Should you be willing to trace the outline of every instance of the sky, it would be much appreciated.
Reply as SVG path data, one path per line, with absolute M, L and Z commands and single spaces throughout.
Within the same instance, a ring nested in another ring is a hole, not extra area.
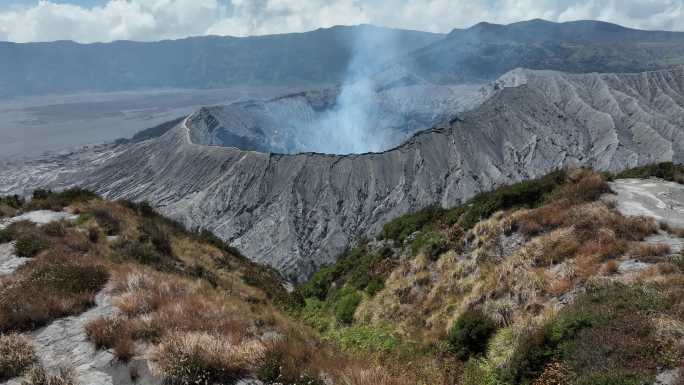
M 20 42 L 70 40 L 87 43 L 120 40 L 152 41 L 210 34 L 240 36 L 307 31 L 322 27 L 367 23 L 384 26 L 438 32 L 448 32 L 454 28 L 465 28 L 480 22 L 507 23 L 538 18 L 554 21 L 568 21 L 584 19 L 602 20 L 636 28 L 684 31 L 684 0 L 403 0 L 0 0 L 0 40 Z

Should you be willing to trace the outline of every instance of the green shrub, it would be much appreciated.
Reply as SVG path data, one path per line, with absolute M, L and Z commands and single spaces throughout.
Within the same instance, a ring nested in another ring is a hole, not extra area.
M 381 279 L 377 277 L 373 277 L 369 282 L 365 289 L 366 293 L 370 296 L 373 296 L 378 292 L 384 288 L 384 281 Z
M 100 198 L 96 194 L 90 191 L 78 188 L 72 188 L 59 192 L 55 192 L 48 190 L 39 189 L 34 191 L 32 199 L 28 204 L 29 209 L 43 209 L 59 211 L 68 206 L 80 202 L 87 202 L 91 200 Z
M 112 215 L 110 211 L 104 208 L 93 208 L 87 213 L 94 218 L 98 225 L 103 231 L 107 236 L 111 236 L 118 235 L 121 230 L 121 221 Z
M 447 341 L 452 352 L 462 361 L 466 361 L 471 357 L 479 355 L 485 352 L 489 340 L 496 330 L 494 322 L 486 315 L 480 311 L 476 310 L 468 310 L 459 316 L 447 335 Z
M 305 299 L 305 303 L 299 312 L 299 316 L 307 325 L 321 333 L 326 332 L 332 323 L 332 317 L 328 312 L 326 308 L 326 303 L 314 297 Z
M 143 242 L 150 242 L 158 253 L 162 255 L 171 256 L 173 253 L 169 234 L 169 230 L 155 221 L 150 219 L 146 219 L 142 221 L 140 241 Z
M 466 203 L 464 207 L 464 212 L 459 221 L 464 230 L 469 230 L 478 222 L 489 217 L 496 212 L 502 210 L 519 207 L 524 207 L 533 208 L 545 203 L 548 197 L 566 181 L 566 172 L 562 170 L 551 172 L 542 178 L 525 181 L 513 185 L 501 187 L 491 192 L 482 193 L 476 196 Z
M 13 239 L 12 235 L 10 231 L 6 229 L 0 229 L 0 244 L 3 243 L 7 243 L 12 241 Z
M 446 241 L 440 232 L 432 230 L 434 231 L 425 231 L 419 234 L 411 244 L 411 249 L 414 256 L 423 251 L 427 257 L 433 260 L 437 258 L 442 253 L 447 249 Z
M 408 214 L 395 219 L 387 223 L 383 226 L 383 230 L 381 234 L 381 239 L 390 239 L 396 242 L 401 243 L 411 234 L 422 229 L 426 225 L 434 222 L 444 216 L 445 210 L 438 207 L 428 207 L 412 214 Z
M 96 227 L 89 227 L 88 230 L 88 240 L 93 243 L 98 243 L 100 238 L 100 230 Z
M 373 293 L 384 285 L 385 279 L 395 261 L 391 248 L 384 248 L 375 253 L 370 253 L 362 242 L 360 246 L 349 251 L 332 266 L 325 267 L 316 272 L 309 281 L 298 287 L 297 291 L 305 298 L 317 298 L 323 301 L 331 295 L 333 283 L 340 287 L 347 285 L 358 290 L 365 290 L 370 284 L 374 285 L 368 293 Z
M 332 341 L 344 351 L 349 352 L 374 353 L 378 352 L 393 353 L 401 353 L 404 351 L 410 352 L 412 346 L 402 346 L 402 341 L 395 335 L 394 331 L 390 325 L 379 325 L 379 326 L 359 324 L 341 328 L 336 328 L 325 335 L 325 338 Z
M 93 293 L 99 291 L 107 281 L 109 277 L 109 273 L 103 266 L 92 264 L 67 262 L 65 263 L 43 263 L 35 265 L 32 269 L 30 275 L 30 280 L 37 285 L 40 285 L 54 293 L 72 294 L 85 293 Z
M 138 241 L 124 239 L 117 242 L 113 245 L 114 252 L 113 256 L 115 260 L 133 260 L 146 265 L 153 265 L 160 266 L 165 262 L 161 255 L 155 250 L 154 246 L 149 243 L 145 243 Z
M 334 310 L 336 319 L 340 322 L 344 324 L 351 324 L 354 320 L 354 316 L 356 309 L 360 303 L 362 299 L 361 295 L 357 291 L 352 291 L 341 296 L 341 298 L 336 302 Z
M 40 251 L 44 250 L 49 247 L 49 243 L 47 239 L 38 233 L 31 234 L 23 234 L 19 235 L 16 239 L 15 250 L 15 254 L 19 257 L 26 258 L 30 258 L 36 256 Z
M 462 385 L 508 385 L 499 381 L 494 370 L 490 366 L 486 360 L 479 358 L 475 358 L 468 361 L 463 369 L 463 372 L 459 384 Z
M 208 282 L 213 286 L 216 287 L 218 283 L 218 277 L 215 273 L 208 269 L 204 266 L 198 263 L 194 263 L 188 270 L 189 275 L 195 278 L 204 280 Z
M 655 177 L 670 181 L 673 181 L 679 183 L 684 183 L 684 167 L 681 165 L 677 165 L 670 162 L 665 162 L 661 163 L 653 164 L 622 171 L 613 177 L 617 179 L 622 178 L 642 178 Z
M 25 202 L 24 199 L 17 195 L 11 195 L 9 196 L 0 196 L 0 205 L 4 205 L 14 209 L 21 209 Z
M 646 379 L 652 376 L 657 366 L 662 365 L 662 347 L 654 333 L 649 314 L 667 310 L 671 304 L 667 298 L 652 288 L 636 285 L 613 284 L 608 286 L 589 287 L 586 292 L 565 308 L 552 320 L 541 328 L 525 331 L 508 365 L 500 371 L 501 377 L 511 383 L 530 383 L 540 375 L 546 365 L 553 361 L 561 361 L 572 373 L 577 384 L 631 384 L 633 379 Z

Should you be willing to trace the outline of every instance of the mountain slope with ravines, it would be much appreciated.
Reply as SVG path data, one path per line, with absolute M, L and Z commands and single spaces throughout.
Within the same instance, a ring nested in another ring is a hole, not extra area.
M 684 138 L 684 67 L 667 70 L 630 74 L 568 74 L 550 71 L 512 70 L 490 86 L 491 95 L 477 107 L 446 120 L 442 125 L 419 133 L 400 146 L 381 153 L 353 155 L 330 155 L 310 153 L 280 155 L 193 143 L 192 133 L 203 128 L 207 121 L 194 115 L 159 137 L 137 143 L 102 147 L 39 160 L 32 164 L 5 165 L 0 177 L 3 193 L 20 192 L 33 186 L 64 187 L 78 184 L 110 197 L 149 201 L 166 214 L 193 228 L 208 228 L 258 262 L 273 266 L 293 280 L 303 280 L 323 265 L 333 262 L 352 240 L 377 233 L 382 223 L 403 214 L 431 205 L 453 206 L 481 191 L 542 175 L 563 166 L 580 165 L 613 171 L 660 161 L 681 161 Z

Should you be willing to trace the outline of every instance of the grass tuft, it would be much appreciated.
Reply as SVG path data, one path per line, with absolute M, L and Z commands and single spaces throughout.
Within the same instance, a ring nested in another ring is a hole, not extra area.
M 35 351 L 33 343 L 25 336 L 17 334 L 8 334 L 6 335 L 0 335 L 0 382 L 20 376 L 25 372 L 33 365 L 39 361 Z

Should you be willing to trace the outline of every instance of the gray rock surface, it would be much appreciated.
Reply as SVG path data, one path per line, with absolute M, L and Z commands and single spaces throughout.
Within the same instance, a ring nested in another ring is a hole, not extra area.
M 672 226 L 679 227 L 684 227 L 684 185 L 657 179 L 642 180 L 644 179 L 621 179 L 610 183 L 610 187 L 617 195 L 617 209 L 625 215 L 642 215 L 652 217 L 659 221 L 667 223 Z
M 29 212 L 10 218 L 0 219 L 0 229 L 3 229 L 15 222 L 24 221 L 29 221 L 41 225 L 60 220 L 74 220 L 77 216 L 68 212 L 59 212 L 47 210 L 37 210 Z M 11 274 L 31 259 L 19 257 L 15 255 L 15 242 L 0 244 L 0 276 Z
M 513 70 L 493 85 L 491 95 L 476 108 L 430 130 L 420 132 L 400 146 L 384 152 L 356 155 L 313 154 L 280 155 L 198 144 L 192 141 L 193 132 L 205 123 L 195 116 L 158 138 L 126 146 L 100 148 L 99 155 L 84 152 L 49 161 L 54 173 L 49 180 L 41 173 L 24 170 L 22 177 L 11 166 L 0 173 L 0 185 L 8 192 L 29 188 L 42 181 L 54 186 L 83 185 L 109 197 L 152 201 L 161 211 L 192 227 L 212 230 L 258 262 L 272 265 L 292 279 L 303 279 L 324 264 L 331 263 L 356 237 L 375 234 L 390 219 L 432 204 L 451 207 L 481 191 L 543 175 L 562 166 L 581 165 L 612 171 L 660 161 L 682 162 L 684 139 L 684 67 L 667 70 L 634 74 L 568 74 L 550 71 Z M 80 169 L 83 158 L 93 160 Z
M 56 221 L 65 220 L 75 220 L 78 216 L 65 211 L 60 211 L 62 212 L 47 210 L 35 210 L 37 211 L 32 211 L 4 220 L 0 219 L 0 229 L 4 228 L 15 222 L 26 221 L 32 222 L 38 225 L 42 225 Z
M 115 314 L 116 308 L 112 305 L 110 296 L 104 291 L 97 295 L 95 307 L 79 315 L 57 319 L 47 326 L 31 333 L 41 364 L 50 371 L 55 371 L 63 367 L 75 369 L 80 385 L 130 385 L 134 383 L 145 385 L 159 385 L 161 381 L 153 377 L 150 371 L 146 360 L 137 358 L 126 364 L 117 362 L 112 352 L 108 350 L 96 350 L 92 344 L 87 339 L 85 327 L 90 321 L 102 316 L 109 316 Z M 21 383 L 21 379 L 13 379 L 0 385 L 15 385 Z M 137 378 L 135 382 L 131 379 L 130 370 L 133 366 L 137 372 Z
M 680 369 L 673 369 L 671 370 L 665 371 L 658 374 L 654 383 L 654 385 L 673 385 L 677 384 L 679 380 L 681 375 L 680 373 Z
M 15 247 L 14 246 L 14 242 L 8 243 L 0 244 L 0 276 L 12 274 L 15 271 L 21 266 L 30 260 L 29 258 L 23 258 L 19 257 L 14 254 Z

